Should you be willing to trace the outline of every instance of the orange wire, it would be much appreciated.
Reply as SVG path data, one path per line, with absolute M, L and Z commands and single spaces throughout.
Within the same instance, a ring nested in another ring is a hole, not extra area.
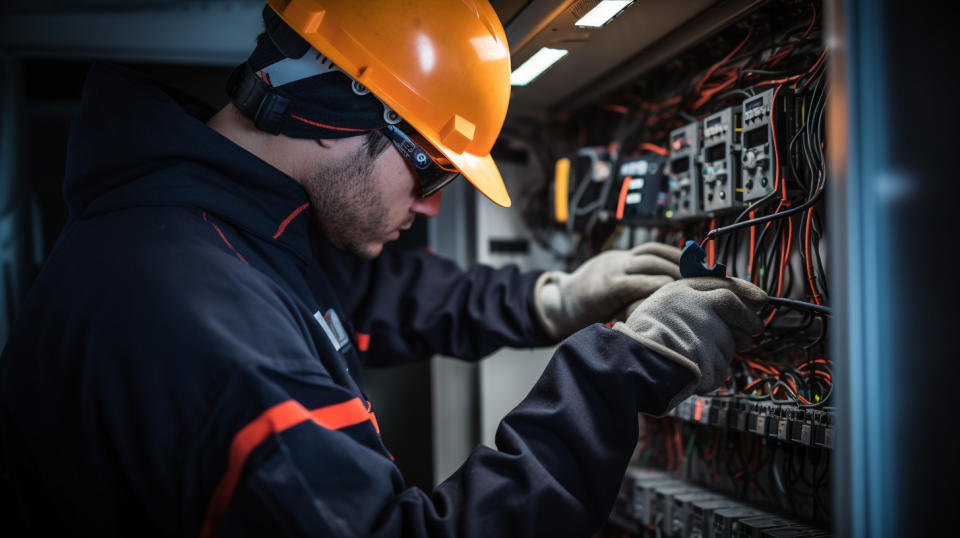
M 678 466 L 682 465 L 682 461 L 684 457 L 684 453 L 681 435 L 680 434 L 680 428 L 677 422 L 674 422 L 674 439 L 676 447 L 677 453 L 677 460 Z
M 667 434 L 666 439 L 666 449 L 668 457 L 668 463 L 667 467 L 669 471 L 674 469 L 674 451 L 671 445 L 673 440 L 671 435 Z M 672 422 L 667 422 L 667 423 L 672 431 L 673 426 Z
M 778 272 L 778 280 L 776 296 L 780 296 L 782 292 L 783 277 L 785 267 L 789 260 L 790 252 L 792 248 L 792 224 L 793 216 L 787 217 L 788 229 L 786 239 L 786 245 L 785 249 L 781 238 L 781 249 L 780 262 Z M 765 326 L 768 326 L 779 309 L 775 308 L 774 309 L 765 321 Z
M 750 245 L 748 261 L 748 268 L 747 275 L 755 285 L 758 281 L 754 278 L 753 269 L 756 234 L 756 226 L 750 226 Z M 751 221 L 755 218 L 755 211 L 750 211 L 748 216 Z
M 808 280 L 813 297 L 814 303 L 818 305 L 822 304 L 814 280 L 812 268 L 812 261 L 810 253 L 811 245 L 811 238 L 810 234 L 811 230 L 811 223 L 814 207 L 808 208 L 805 230 L 804 246 L 805 260 L 805 264 Z
M 757 379 L 752 382 L 745 387 L 744 386 L 743 392 L 747 392 L 755 385 L 765 380 L 761 378 L 762 379 Z
M 707 262 L 709 266 L 713 266 L 715 263 L 715 242 L 711 241 L 707 246 Z M 716 228 L 716 219 L 714 218 L 710 220 L 709 229 L 712 230 Z
M 704 456 L 705 461 L 711 461 L 715 454 L 719 445 L 719 434 L 716 430 L 714 433 L 713 440 L 710 446 Z
M 812 15 L 811 22 L 807 29 L 800 39 L 801 41 L 805 39 L 809 35 L 812 30 L 817 19 L 817 13 L 815 3 L 811 1 L 810 6 L 812 11 Z
M 747 365 L 752 369 L 767 375 L 771 375 L 776 376 L 780 374 L 779 370 L 771 365 L 762 365 L 752 361 L 746 361 Z
M 639 145 L 639 148 L 655 153 L 662 156 L 666 156 L 669 154 L 668 150 L 662 147 L 650 143 L 644 142 Z
M 703 85 L 712 75 L 714 71 L 728 61 L 744 46 L 752 34 L 753 29 L 752 25 L 742 42 L 722 59 L 710 67 L 694 88 L 694 94 L 700 94 Z
M 613 104 L 604 104 L 601 108 L 617 113 L 625 115 L 629 114 L 629 110 L 626 106 Z

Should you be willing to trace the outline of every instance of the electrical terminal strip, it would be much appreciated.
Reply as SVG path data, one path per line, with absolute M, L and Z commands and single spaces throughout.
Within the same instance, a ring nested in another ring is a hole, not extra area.
M 778 404 L 767 401 L 753 401 L 749 397 L 713 396 L 695 396 L 685 400 L 667 414 L 667 416 L 702 425 L 741 431 L 802 445 L 823 448 L 833 448 L 833 415 L 828 411 L 816 409 L 806 409 L 798 406 Z
M 650 535 L 690 538 L 784 537 L 826 538 L 832 536 L 830 532 L 810 522 L 800 521 L 753 506 L 722 493 L 712 491 L 701 486 L 686 482 L 664 471 L 633 466 L 628 469 L 620 495 L 611 520 L 624 522 L 632 532 L 639 533 L 649 531 Z

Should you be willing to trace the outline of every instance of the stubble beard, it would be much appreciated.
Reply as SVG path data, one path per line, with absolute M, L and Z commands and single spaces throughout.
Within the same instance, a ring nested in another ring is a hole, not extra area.
M 374 158 L 370 157 L 365 146 L 361 146 L 355 155 L 322 167 L 309 177 L 304 186 L 311 203 L 311 214 L 315 225 L 324 237 L 336 248 L 365 259 L 372 259 L 381 252 L 386 225 L 384 221 L 387 214 L 382 195 L 377 188 L 373 174 Z

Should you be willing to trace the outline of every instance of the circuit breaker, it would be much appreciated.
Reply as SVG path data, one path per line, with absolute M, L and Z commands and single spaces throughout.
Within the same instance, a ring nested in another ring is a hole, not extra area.
M 698 161 L 700 150 L 700 123 L 694 122 L 672 131 L 669 137 L 670 145 L 669 152 L 669 198 L 666 218 L 679 219 L 697 216 L 701 213 L 700 202 L 701 198 Z
M 747 202 L 761 198 L 773 192 L 777 186 L 776 182 L 783 165 L 780 158 L 782 141 L 778 139 L 779 134 L 774 128 L 779 123 L 783 131 L 782 119 L 787 116 L 782 109 L 774 109 L 773 103 L 776 90 L 767 90 L 742 102 L 742 172 L 741 177 L 742 199 Z M 786 109 L 789 102 L 788 93 L 783 95 L 777 95 L 777 102 Z
M 723 211 L 741 205 L 742 196 L 737 187 L 740 164 L 740 125 L 741 109 L 737 107 L 730 107 L 706 117 L 703 122 L 703 146 L 701 154 L 703 189 L 702 205 L 705 212 Z

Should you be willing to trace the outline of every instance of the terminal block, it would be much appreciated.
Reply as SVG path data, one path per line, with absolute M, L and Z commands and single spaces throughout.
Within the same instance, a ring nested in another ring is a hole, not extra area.
M 741 178 L 742 201 L 747 202 L 764 197 L 775 190 L 777 173 L 782 174 L 786 164 L 783 159 L 778 159 L 777 154 L 783 154 L 783 134 L 786 130 L 785 119 L 789 117 L 791 98 L 788 92 L 778 92 L 776 107 L 773 101 L 775 90 L 769 90 L 742 102 L 742 131 Z
M 796 405 L 774 403 L 769 401 L 757 401 L 741 396 L 704 396 L 694 395 L 679 404 L 667 414 L 688 422 L 709 426 L 731 429 L 802 445 L 824 448 L 833 448 L 833 415 L 827 411 L 800 407 Z
M 700 190 L 701 185 L 698 164 L 700 149 L 700 123 L 690 123 L 670 133 L 668 205 L 665 215 L 668 219 L 682 219 L 700 216 L 702 212 L 700 205 L 702 197 Z
M 731 209 L 742 205 L 742 196 L 738 189 L 740 162 L 740 127 L 741 107 L 731 107 L 706 117 L 703 122 L 703 141 L 700 159 L 702 163 L 701 174 L 703 183 L 702 192 L 702 207 L 705 212 L 715 212 Z

